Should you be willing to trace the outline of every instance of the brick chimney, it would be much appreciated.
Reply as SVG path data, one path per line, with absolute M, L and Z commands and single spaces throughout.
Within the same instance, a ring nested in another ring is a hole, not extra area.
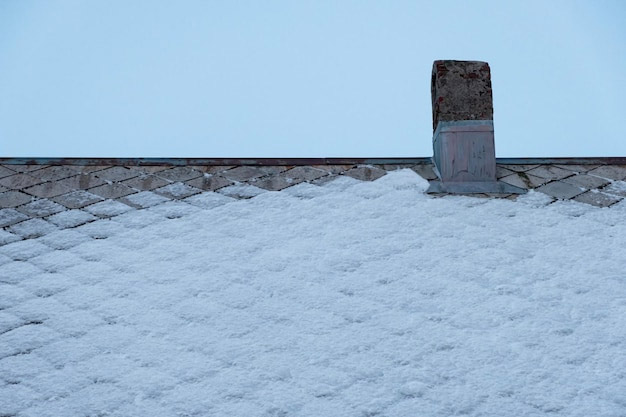
M 433 63 L 431 86 L 433 121 L 433 137 L 434 161 L 440 181 L 432 181 L 428 193 L 451 193 L 460 194 L 483 193 L 522 193 L 526 191 L 505 183 L 497 182 L 494 138 L 492 90 L 489 65 L 485 62 L 472 61 L 438 60 Z

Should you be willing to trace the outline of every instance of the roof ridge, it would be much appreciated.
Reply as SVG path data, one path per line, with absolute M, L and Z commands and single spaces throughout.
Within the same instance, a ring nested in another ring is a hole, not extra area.
M 103 157 L 6 157 L 0 159 L 0 164 L 11 165 L 121 165 L 129 166 L 158 165 L 184 166 L 189 165 L 257 165 L 262 166 L 269 165 L 273 166 L 286 165 L 307 165 L 380 164 L 420 164 L 433 162 L 431 157 L 334 157 L 309 158 L 305 157 L 299 158 L 256 158 L 252 157 L 238 158 L 203 158 L 169 157 L 129 158 Z M 626 165 L 626 157 L 507 157 L 503 158 L 496 158 L 496 162 L 502 164 L 590 164 L 613 165 Z

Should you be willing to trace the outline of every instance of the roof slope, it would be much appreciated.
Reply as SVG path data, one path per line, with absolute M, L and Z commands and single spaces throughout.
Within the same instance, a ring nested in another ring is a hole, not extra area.
M 619 415 L 624 411 L 623 393 L 626 389 L 624 329 L 626 206 L 620 202 L 607 209 L 552 198 L 534 191 L 516 200 L 458 197 L 433 198 L 423 193 L 428 183 L 409 168 L 383 174 L 381 168 L 347 168 L 346 174 L 321 184 L 321 172 L 305 170 L 318 185 L 302 182 L 278 192 L 259 192 L 258 180 L 221 193 L 191 190 L 193 179 L 211 179 L 185 169 L 155 169 L 144 174 L 169 182 L 150 191 L 136 192 L 16 223 L 10 234 L 36 229 L 41 236 L 0 246 L 0 414 L 22 416 L 93 415 L 128 416 L 157 415 L 289 416 L 542 415 Z M 119 190 L 133 179 L 126 169 L 103 168 L 91 195 Z M 253 170 L 232 168 L 222 178 L 251 181 Z M 354 176 L 380 177 L 373 181 L 356 180 Z M 286 168 L 272 177 L 290 178 Z
M 99 160 L 92 160 L 90 165 L 0 164 L 0 225 L 3 229 L 0 235 L 0 244 L 41 236 L 54 230 L 76 227 L 99 219 L 110 218 L 127 211 L 141 209 L 169 201 L 191 204 L 213 194 L 241 199 L 251 197 L 267 191 L 280 191 L 302 182 L 317 185 L 323 184 L 344 175 L 362 181 L 371 181 L 399 168 L 410 168 L 427 180 L 437 179 L 430 162 L 415 163 L 359 164 L 345 160 L 343 164 L 292 165 L 287 164 L 277 165 L 120 165 L 98 165 Z M 608 207 L 622 200 L 626 194 L 626 167 L 622 165 L 583 162 L 579 163 L 525 163 L 513 160 L 498 165 L 498 180 L 526 189 L 535 189 L 555 199 L 568 199 L 601 207 Z M 516 196 L 499 196 L 514 199 Z

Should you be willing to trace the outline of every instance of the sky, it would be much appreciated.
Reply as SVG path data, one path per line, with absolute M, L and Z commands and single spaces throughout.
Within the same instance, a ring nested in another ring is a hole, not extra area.
M 448 1 L 444 2 L 396 1 L 149 1 L 0 0 L 0 157 L 424 157 L 432 155 L 430 78 L 433 61 L 439 59 L 480 60 L 489 62 L 492 72 L 496 153 L 498 157 L 626 156 L 626 127 L 624 111 L 626 92 L 626 3 L 619 1 Z

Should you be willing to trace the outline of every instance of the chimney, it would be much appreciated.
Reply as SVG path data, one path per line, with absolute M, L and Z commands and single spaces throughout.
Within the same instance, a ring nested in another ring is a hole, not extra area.
M 494 136 L 492 88 L 489 63 L 478 61 L 437 60 L 433 64 L 431 86 L 433 121 L 433 137 L 434 161 L 440 181 L 432 181 L 427 193 L 452 193 L 456 194 L 489 193 L 503 194 L 524 193 L 526 190 L 496 181 L 496 166 Z

